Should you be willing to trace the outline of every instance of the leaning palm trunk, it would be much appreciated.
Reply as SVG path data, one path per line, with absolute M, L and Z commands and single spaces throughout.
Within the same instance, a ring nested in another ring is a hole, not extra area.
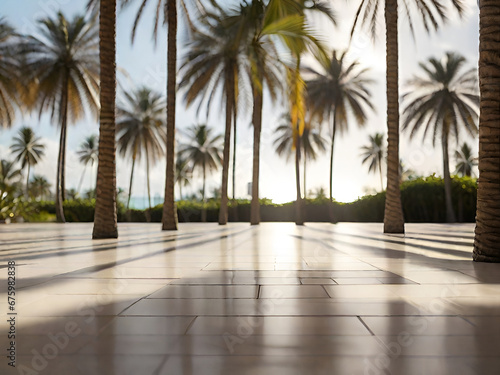
M 260 222 L 260 212 L 259 189 L 260 159 L 260 144 L 262 121 L 263 95 L 262 91 L 254 85 L 253 92 L 254 99 L 253 116 L 254 135 L 253 154 L 253 164 L 252 187 L 251 215 L 250 220 L 250 225 L 258 225 Z
M 65 139 L 66 139 L 65 135 L 67 127 L 68 96 L 67 90 L 64 90 L 62 94 L 61 99 L 62 116 L 61 123 L 60 139 L 57 168 L 56 187 L 55 207 L 56 211 L 56 218 L 58 222 L 65 223 L 65 219 L 63 207 L 64 196 L 63 191 L 62 176 L 64 172 L 64 159 Z M 67 89 L 67 79 L 63 84 Z
M 446 215 L 446 222 L 451 223 L 456 222 L 455 214 L 453 208 L 452 202 L 451 181 L 449 167 L 448 141 L 448 139 L 446 132 L 444 132 L 442 139 L 443 163 L 443 169 L 444 187 L 445 193 Z
M 329 216 L 331 224 L 336 222 L 333 211 L 334 210 L 333 197 L 333 164 L 334 150 L 334 146 L 336 131 L 336 107 L 335 107 L 333 115 L 333 123 L 332 134 L 330 154 L 330 169 L 329 192 Z
M 399 182 L 399 120 L 398 67 L 398 37 L 397 0 L 385 0 L 386 43 L 387 55 L 386 59 L 387 99 L 387 116 L 388 136 L 387 159 L 387 186 L 384 219 L 384 233 L 404 233 L 404 222 L 402 210 L 400 189 Z
M 130 177 L 129 184 L 129 193 L 127 201 L 126 211 L 128 211 L 130 206 L 131 195 L 132 189 L 133 177 L 135 166 L 136 158 L 135 154 L 132 159 L 132 164 Z
M 296 188 L 297 192 L 295 208 L 295 216 L 296 214 L 295 221 L 296 225 L 303 225 L 304 223 L 302 205 L 301 191 L 300 184 L 301 184 L 300 179 L 300 163 L 301 151 L 300 149 L 301 145 L 298 126 L 299 126 L 297 122 L 297 130 L 295 150 L 295 160 L 296 182 Z
M 166 150 L 166 170 L 165 199 L 163 207 L 162 220 L 162 230 L 177 230 L 177 212 L 174 197 L 175 171 L 175 117 L 176 95 L 176 77 L 177 71 L 176 67 L 177 51 L 177 15 L 176 0 L 167 0 L 168 25 L 167 58 L 167 127 Z
M 228 72 L 226 82 L 226 119 L 224 141 L 222 169 L 221 198 L 219 214 L 219 225 L 223 225 L 227 224 L 228 218 L 228 175 L 230 151 L 231 129 L 232 109 L 232 105 L 234 102 L 234 76 L 232 72 Z
M 101 78 L 100 95 L 101 108 L 100 113 L 100 128 L 98 158 L 98 165 L 96 189 L 96 196 L 95 215 L 93 233 L 93 239 L 104 238 L 118 238 L 117 223 L 116 194 L 116 171 L 115 116 L 116 76 L 116 0 L 100 0 L 100 29 L 99 33 L 100 39 L 99 43 L 100 55 L 100 74 Z
M 499 145 L 500 133 L 500 65 L 497 60 L 500 53 L 500 5 L 497 0 L 479 0 L 480 17 L 479 74 L 479 81 L 481 97 L 479 127 L 479 173 L 477 199 L 477 210 L 473 257 L 474 261 L 495 262 L 500 262 L 500 149 Z

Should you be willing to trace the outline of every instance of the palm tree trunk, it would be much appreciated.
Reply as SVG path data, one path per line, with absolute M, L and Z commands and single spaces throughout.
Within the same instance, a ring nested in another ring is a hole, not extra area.
M 150 181 L 150 169 L 149 158 L 148 149 L 146 146 L 145 148 L 146 164 L 147 184 L 148 204 L 148 208 L 146 211 L 146 220 L 147 222 L 151 222 L 151 202 Z
M 177 15 L 176 0 L 167 0 L 168 32 L 167 51 L 168 55 L 167 60 L 167 127 L 166 150 L 166 170 L 165 199 L 163 207 L 162 222 L 162 230 L 177 230 L 177 213 L 174 194 L 175 174 L 175 117 L 176 95 L 176 78 L 177 70 L 176 66 L 177 52 Z
M 95 215 L 93 231 L 93 239 L 118 237 L 117 222 L 116 193 L 116 166 L 115 121 L 116 75 L 116 0 L 100 0 L 99 32 L 100 68 L 101 85 L 100 90 L 100 127 L 98 157 L 98 164 L 96 188 L 96 196 Z
M 132 165 L 130 177 L 129 186 L 129 195 L 127 200 L 126 211 L 130 210 L 129 209 L 131 197 L 132 187 L 134 170 L 135 166 L 136 158 L 135 154 L 132 159 Z
M 386 0 L 385 5 L 386 43 L 387 55 L 386 59 L 387 99 L 387 118 L 388 136 L 387 159 L 387 183 L 385 207 L 384 220 L 384 233 L 404 233 L 404 221 L 401 202 L 401 196 L 399 182 L 399 113 L 398 72 L 398 13 L 397 0 Z
M 27 201 L 29 198 L 29 184 L 30 168 L 30 164 L 28 161 L 27 165 L 27 169 L 26 186 L 26 192 L 25 190 L 26 196 Z
M 82 185 L 84 177 L 86 171 L 87 165 L 85 165 L 79 182 L 77 192 L 80 192 L 81 190 Z
M 202 205 L 201 220 L 202 222 L 206 222 L 206 206 L 205 201 L 206 181 L 206 165 L 207 164 L 203 163 L 203 176 L 202 195 Z
M 442 144 L 443 158 L 443 168 L 444 188 L 445 192 L 446 214 L 446 219 L 448 223 L 456 222 L 455 214 L 453 208 L 452 202 L 451 181 L 449 169 L 448 139 L 447 132 L 444 128 L 443 130 Z
M 477 199 L 477 210 L 473 257 L 474 261 L 493 262 L 500 262 L 500 149 L 499 145 L 500 135 L 500 66 L 497 59 L 500 54 L 500 5 L 497 0 L 479 0 L 480 31 L 479 54 L 479 82 L 481 97 L 479 127 L 479 173 Z
M 56 214 L 56 218 L 58 222 L 65 223 L 65 219 L 63 207 L 64 197 L 63 193 L 64 189 L 62 182 L 63 168 L 64 170 L 63 161 L 64 160 L 63 156 L 65 145 L 65 135 L 67 124 L 67 115 L 68 105 L 67 90 L 64 90 L 61 96 L 61 103 L 62 113 L 61 122 L 60 141 L 59 148 L 57 169 L 56 186 L 55 206 Z M 67 78 L 63 84 L 67 89 Z
M 382 193 L 384 189 L 383 188 L 383 183 L 382 166 L 382 160 L 379 160 L 378 166 L 379 168 L 379 172 L 381 187 L 381 191 Z
M 296 216 L 295 221 L 296 225 L 303 225 L 304 223 L 302 208 L 302 202 L 300 184 L 300 172 L 301 144 L 300 140 L 299 129 L 298 130 L 299 125 L 297 123 L 297 133 L 296 140 L 297 138 L 295 149 L 295 159 L 296 181 L 296 188 L 297 192 L 295 208 L 295 212 Z
M 231 129 L 232 109 L 232 105 L 234 102 L 234 77 L 231 72 L 228 71 L 226 79 L 226 118 L 224 142 L 223 156 L 221 194 L 221 200 L 219 214 L 219 225 L 223 225 L 227 224 L 228 216 L 228 196 L 227 192 L 228 188 L 228 174 L 230 150 Z
M 62 141 L 62 147 L 61 178 L 61 191 L 62 201 L 63 203 L 66 199 L 65 169 L 66 152 L 67 146 L 66 148 L 67 140 L 67 120 L 65 121 L 66 122 L 64 126 L 65 130 L 64 131 L 64 137 Z M 65 118 L 67 119 L 67 112 L 66 113 Z
M 260 211 L 259 190 L 260 168 L 260 144 L 262 124 L 263 96 L 263 92 L 253 83 L 253 108 L 252 121 L 254 129 L 253 160 L 252 187 L 252 197 L 251 206 L 250 225 L 256 225 L 260 224 Z M 261 82 L 263 77 L 258 77 Z
M 236 154 L 237 138 L 236 134 L 237 122 L 237 111 L 236 94 L 233 103 L 233 126 L 234 130 L 233 141 L 233 146 L 232 177 L 232 209 L 233 221 L 235 222 L 239 221 L 238 218 L 238 209 L 235 197 L 236 185 Z
M 233 132 L 234 130 L 233 139 L 233 150 L 232 171 L 232 199 L 234 202 L 235 198 L 236 178 L 236 148 L 237 142 L 236 123 L 237 118 L 236 103 L 233 103 Z
M 304 175 L 303 179 L 304 195 L 304 199 L 307 199 L 306 186 L 306 172 L 307 162 L 305 150 L 304 151 Z
M 330 168 L 329 191 L 329 213 L 330 221 L 331 223 L 335 223 L 336 221 L 334 217 L 333 208 L 334 208 L 333 201 L 333 166 L 334 150 L 334 146 L 336 131 L 336 113 L 337 107 L 335 107 L 333 114 L 333 118 L 332 137 L 331 141 L 330 160 Z

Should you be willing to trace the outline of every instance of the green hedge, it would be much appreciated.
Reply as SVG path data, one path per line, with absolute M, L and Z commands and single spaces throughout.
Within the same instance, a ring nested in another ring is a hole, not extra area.
M 420 178 L 404 182 L 401 186 L 401 193 L 404 216 L 406 222 L 445 222 L 444 183 L 442 179 L 433 175 L 425 178 Z M 337 221 L 346 222 L 382 222 L 384 214 L 385 192 L 374 195 L 366 196 L 352 203 L 342 203 L 334 202 L 334 216 Z M 477 187 L 477 180 L 467 177 L 452 177 L 452 198 L 458 222 L 474 222 L 476 209 Z M 92 222 L 94 215 L 95 199 L 90 200 L 77 200 L 64 202 L 64 211 L 67 222 Z M 294 221 L 295 210 L 294 202 L 282 204 L 273 204 L 267 199 L 261 199 L 261 221 Z M 307 199 L 304 205 L 305 222 L 328 222 L 330 218 L 329 214 L 328 201 L 324 199 Z M 161 222 L 163 205 L 154 206 L 149 213 L 145 210 L 137 210 L 133 209 L 126 213 L 123 205 L 119 203 L 118 212 L 118 221 L 146 222 L 148 213 L 152 222 Z M 194 201 L 179 201 L 177 205 L 179 222 L 201 222 L 202 203 Z M 250 222 L 250 200 L 238 200 L 229 204 L 229 221 Z M 35 215 L 24 220 L 33 221 L 42 218 L 52 217 L 55 212 L 54 202 L 39 202 Z M 209 200 L 205 205 L 208 222 L 218 222 L 219 201 Z

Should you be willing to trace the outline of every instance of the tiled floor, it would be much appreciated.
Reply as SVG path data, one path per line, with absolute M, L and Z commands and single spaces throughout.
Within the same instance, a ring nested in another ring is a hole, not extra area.
M 311 374 L 478 375 L 500 374 L 500 264 L 480 264 L 471 262 L 473 225 L 406 224 L 406 236 L 382 235 L 382 224 L 308 224 L 300 228 L 291 223 L 266 223 L 254 227 L 240 223 L 221 227 L 215 224 L 181 224 L 178 232 L 161 232 L 159 224 L 124 224 L 119 227 L 120 239 L 91 241 L 91 224 L 22 224 L 0 226 L 0 314 L 1 374 L 96 375 L 173 375 L 184 374 L 221 375 Z M 16 262 L 16 315 L 9 315 L 7 272 L 7 261 Z M 5 355 L 9 346 L 7 318 L 16 319 L 15 332 L 16 369 L 9 367 Z

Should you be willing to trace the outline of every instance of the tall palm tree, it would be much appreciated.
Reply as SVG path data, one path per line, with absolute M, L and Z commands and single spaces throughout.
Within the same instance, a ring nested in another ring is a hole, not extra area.
M 367 77 L 368 69 L 359 69 L 359 61 L 345 62 L 346 51 L 340 54 L 333 49 L 331 60 L 319 59 L 322 70 L 319 72 L 310 68 L 306 70 L 314 76 L 310 79 L 306 80 L 307 96 L 308 105 L 314 114 L 319 117 L 320 123 L 325 119 L 332 121 L 330 151 L 330 177 L 329 181 L 330 211 L 330 217 L 333 222 L 333 162 L 335 137 L 338 131 L 341 135 L 348 130 L 348 112 L 352 113 L 359 127 L 363 126 L 367 120 L 366 108 L 375 110 L 371 100 L 371 94 L 368 87 L 375 82 Z
M 189 160 L 178 154 L 176 160 L 176 182 L 179 187 L 179 200 L 183 200 L 182 187 L 188 185 L 191 181 L 192 176 L 192 172 L 190 166 Z
M 191 164 L 191 170 L 201 169 L 203 181 L 202 190 L 202 201 L 205 205 L 206 178 L 207 172 L 210 173 L 217 170 L 222 160 L 222 135 L 212 135 L 213 130 L 206 125 L 196 125 L 189 128 L 188 130 L 190 138 L 190 142 L 180 146 L 179 152 L 181 156 L 186 158 Z M 206 210 L 203 205 L 202 216 L 202 221 L 206 222 Z
M 79 161 L 84 165 L 84 169 L 82 173 L 78 187 L 77 192 L 81 192 L 81 187 L 87 166 L 90 164 L 91 169 L 94 164 L 98 159 L 98 135 L 91 135 L 86 137 L 84 141 L 80 146 L 80 150 L 77 150 L 77 154 L 79 157 Z
M 273 41 L 277 38 L 297 62 L 295 66 L 296 70 L 293 82 L 299 83 L 303 80 L 298 76 L 300 64 L 300 55 L 308 48 L 317 53 L 323 53 L 323 47 L 312 34 L 305 16 L 307 10 L 314 10 L 324 14 L 335 24 L 335 19 L 330 8 L 326 3 L 319 1 L 308 2 L 301 0 L 290 2 L 272 0 L 266 5 L 263 1 L 254 0 L 249 6 L 247 11 L 242 12 L 244 21 L 242 25 L 249 25 L 247 28 L 250 41 L 247 48 L 246 55 L 248 56 L 250 77 L 254 104 L 253 108 L 252 121 L 254 132 L 252 187 L 251 218 L 251 225 L 260 224 L 259 182 L 260 156 L 260 138 L 261 134 L 264 85 L 266 85 L 272 99 L 274 98 L 277 90 L 281 89 L 278 53 Z M 296 208 L 298 213 L 300 210 L 300 192 L 298 192 Z M 300 191 L 300 179 L 297 175 L 297 186 Z M 291 104 L 295 103 L 292 99 Z
M 409 130 L 411 139 L 420 129 L 424 129 L 424 137 L 431 136 L 434 144 L 437 138 L 441 141 L 443 157 L 443 173 L 445 190 L 446 212 L 447 222 L 456 222 L 452 202 L 448 143 L 451 136 L 455 137 L 458 144 L 459 129 L 463 129 L 473 136 L 477 134 L 477 128 L 476 121 L 478 117 L 477 110 L 479 103 L 479 98 L 476 93 L 477 75 L 475 68 L 462 72 L 466 59 L 455 53 L 448 52 L 443 59 L 430 58 L 426 63 L 421 63 L 420 66 L 424 72 L 423 78 L 416 76 L 408 82 L 409 88 L 409 93 L 403 96 L 405 107 L 403 111 L 404 120 L 402 126 L 402 131 Z
M 32 197 L 36 199 L 40 198 L 42 200 L 46 200 L 48 196 L 49 198 L 51 185 L 48 181 L 44 176 L 37 175 L 33 175 L 33 176 L 30 182 L 30 192 Z
M 99 29 L 100 99 L 100 129 L 98 155 L 98 166 L 96 186 L 96 201 L 92 239 L 118 238 L 117 220 L 116 189 L 116 150 L 115 135 L 116 131 L 115 112 L 116 88 L 116 0 L 100 0 Z
M 38 137 L 36 137 L 31 127 L 22 127 L 19 131 L 17 136 L 13 138 L 13 143 L 10 147 L 16 162 L 21 162 L 21 169 L 27 169 L 26 176 L 25 197 L 29 198 L 29 188 L 30 168 L 38 163 L 44 155 L 45 146 L 40 141 L 42 140 Z
M 231 17 L 218 6 L 217 13 L 210 13 L 201 18 L 199 27 L 193 30 L 192 38 L 189 44 L 189 48 L 181 68 L 182 76 L 180 87 L 186 88 L 185 102 L 190 106 L 196 99 L 200 99 L 200 104 L 206 100 L 208 109 L 219 87 L 222 92 L 222 97 L 225 104 L 225 121 L 224 144 L 222 163 L 221 201 L 219 213 L 219 224 L 223 225 L 227 223 L 228 215 L 228 178 L 232 119 L 234 114 L 234 107 L 238 100 L 238 84 L 244 70 L 241 49 L 240 49 L 243 32 L 242 24 L 238 23 L 235 17 Z
M 493 262 L 500 262 L 500 181 L 498 177 L 500 173 L 500 149 L 498 145 L 498 137 L 500 133 L 500 113 L 498 109 L 500 105 L 500 66 L 497 59 L 500 54 L 500 41 L 498 37 L 500 33 L 500 4 L 493 0 L 479 0 L 480 33 L 479 38 L 479 82 L 481 99 L 480 106 L 479 131 L 479 173 L 477 199 L 477 210 L 473 257 L 474 261 Z
M 84 116 L 85 108 L 89 108 L 92 113 L 97 114 L 98 108 L 99 77 L 98 48 L 98 27 L 93 19 L 87 20 L 83 17 L 77 15 L 71 20 L 66 19 L 62 13 L 58 13 L 56 18 L 47 18 L 39 21 L 39 27 L 40 37 L 29 36 L 23 46 L 25 65 L 24 77 L 30 90 L 28 101 L 32 107 L 38 107 L 40 111 L 50 111 L 53 121 L 60 125 L 60 135 L 56 182 L 56 214 L 58 221 L 65 222 L 62 204 L 65 190 L 65 169 L 67 129 L 68 123 L 75 122 Z
M 10 127 L 15 117 L 15 108 L 19 101 L 18 93 L 19 93 L 18 81 L 19 75 L 19 65 L 14 48 L 17 41 L 17 36 L 14 30 L 4 18 L 0 16 L 0 105 L 0 127 Z
M 135 162 L 145 158 L 149 209 L 151 209 L 150 166 L 164 154 L 165 134 L 163 127 L 163 119 L 165 111 L 165 106 L 163 96 L 146 87 L 141 87 L 130 93 L 124 92 L 125 100 L 123 104 L 118 105 L 117 116 L 117 132 L 119 152 L 123 156 L 129 156 L 132 161 L 132 166 L 129 187 L 129 196 L 127 202 L 127 209 L 128 211 L 131 195 Z
M 304 164 L 303 165 L 304 171 L 303 182 L 304 200 L 306 197 L 306 180 L 307 160 L 317 160 L 318 152 L 322 152 L 326 151 L 326 140 L 324 139 L 316 128 L 306 127 L 300 138 L 300 144 L 301 150 L 300 154 Z M 290 123 L 291 120 L 289 115 L 282 115 L 283 123 L 276 128 L 275 132 L 277 136 L 274 141 L 275 150 L 278 155 L 286 158 L 287 162 L 293 154 L 294 156 L 294 148 L 293 129 Z
M 363 159 L 361 164 L 369 163 L 369 172 L 375 173 L 378 171 L 380 178 L 381 187 L 381 191 L 383 191 L 383 185 L 382 166 L 384 158 L 386 152 L 384 142 L 384 135 L 381 133 L 377 133 L 369 136 L 369 145 L 361 146 L 362 153 L 361 155 Z
M 468 144 L 464 142 L 459 150 L 455 150 L 456 169 L 455 173 L 470 177 L 474 174 L 472 169 L 477 165 L 477 158 L 472 155 L 472 149 Z
M 362 0 L 358 9 L 351 33 L 351 37 L 359 21 L 369 27 L 373 39 L 376 38 L 379 15 L 383 8 L 384 16 L 386 43 L 386 84 L 388 141 L 387 150 L 387 186 L 384 219 L 384 233 L 404 233 L 404 221 L 401 202 L 399 170 L 399 83 L 398 56 L 399 52 L 398 41 L 398 0 Z M 432 28 L 436 30 L 439 26 L 440 21 L 446 21 L 446 8 L 441 0 L 415 0 L 402 2 L 407 18 L 407 22 L 413 35 L 414 31 L 412 13 L 418 13 L 427 32 Z M 452 5 L 461 16 L 464 12 L 463 0 L 450 0 Z M 415 9 L 411 9 L 412 4 Z

